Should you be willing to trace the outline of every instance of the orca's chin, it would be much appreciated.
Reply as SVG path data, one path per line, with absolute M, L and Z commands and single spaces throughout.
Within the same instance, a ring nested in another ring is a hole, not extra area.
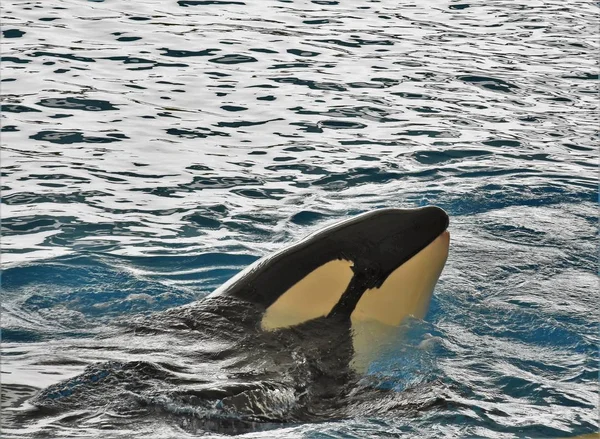
M 448 240 L 448 247 L 450 247 L 450 233 L 447 228 L 446 230 L 445 230 L 441 233 L 440 234 L 437 239 L 441 238 L 446 240 L 447 242 Z
M 424 248 L 393 271 L 379 288 L 366 290 L 351 315 L 353 338 L 354 357 L 351 366 L 357 373 L 365 373 L 368 366 L 378 356 L 381 348 L 397 337 L 397 328 L 409 317 L 423 319 L 427 313 L 433 292 L 435 286 L 447 259 L 449 250 L 450 236 L 449 230 L 444 230 L 440 235 Z
M 450 238 L 449 230 L 444 230 L 439 236 L 408 260 L 395 269 L 386 279 L 380 287 L 366 290 L 357 304 L 351 316 L 353 321 L 359 321 L 374 320 L 389 326 L 398 326 L 406 317 L 411 316 L 421 319 L 426 315 L 433 290 L 448 257 Z

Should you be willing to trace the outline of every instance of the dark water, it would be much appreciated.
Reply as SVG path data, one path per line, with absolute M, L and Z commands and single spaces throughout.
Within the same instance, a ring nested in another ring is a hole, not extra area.
M 75 375 L 96 361 L 141 355 L 134 345 L 110 346 L 88 336 L 104 334 L 111 323 L 198 300 L 254 260 L 336 220 L 379 207 L 442 206 L 451 216 L 452 251 L 426 319 L 370 368 L 370 376 L 408 402 L 405 411 L 368 410 L 336 421 L 272 426 L 248 437 L 348 438 L 352 437 L 547 438 L 598 431 L 598 284 L 597 280 L 598 4 L 590 1 L 393 2 L 389 1 L 146 1 L 138 2 L 3 2 L 2 15 L 2 376 L 4 404 L 14 406 L 40 388 Z M 76 429 L 58 416 L 40 419 L 25 426 L 4 426 L 3 437 L 191 437 L 202 433 L 179 429 L 176 422 L 126 423 L 100 413 Z M 178 351 L 166 341 L 147 348 L 178 362 Z M 221 347 L 202 344 L 202 349 L 218 351 Z

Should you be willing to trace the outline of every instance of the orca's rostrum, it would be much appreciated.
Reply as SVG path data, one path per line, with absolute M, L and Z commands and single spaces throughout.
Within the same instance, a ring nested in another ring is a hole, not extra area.
M 421 320 L 426 314 L 434 287 L 445 263 L 449 249 L 448 217 L 442 209 L 431 206 L 417 209 L 383 209 L 369 212 L 327 227 L 288 247 L 253 264 L 201 301 L 137 319 L 102 340 L 106 349 L 105 362 L 89 365 L 82 374 L 44 389 L 30 401 L 39 411 L 36 416 L 59 410 L 133 413 L 138 417 L 162 415 L 169 419 L 177 419 L 188 428 L 234 432 L 244 431 L 269 422 L 302 422 L 353 416 L 352 404 L 363 404 L 357 411 L 364 414 L 366 393 L 352 390 L 381 347 L 396 336 L 398 327 L 409 315 Z

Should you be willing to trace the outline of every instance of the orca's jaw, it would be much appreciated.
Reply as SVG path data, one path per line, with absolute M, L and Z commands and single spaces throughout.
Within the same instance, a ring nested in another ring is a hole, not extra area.
M 448 231 L 444 231 L 441 235 L 426 247 L 391 273 L 380 287 L 366 290 L 357 304 L 351 315 L 354 355 L 351 366 L 357 373 L 364 373 L 371 362 L 378 357 L 381 349 L 397 336 L 397 328 L 409 317 L 423 319 L 427 313 L 435 285 L 442 271 L 448 256 L 450 236 Z
M 441 235 L 411 258 L 393 271 L 385 280 L 381 286 L 365 290 L 351 314 L 352 321 L 376 320 L 383 324 L 391 326 L 397 326 L 408 316 L 423 318 L 427 312 L 434 288 L 448 257 L 450 236 L 448 231 L 444 231 Z

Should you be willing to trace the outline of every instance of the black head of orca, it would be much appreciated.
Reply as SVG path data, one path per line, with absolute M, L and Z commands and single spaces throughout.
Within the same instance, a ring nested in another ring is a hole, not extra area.
M 212 294 L 232 296 L 261 305 L 268 313 L 277 309 L 277 322 L 264 324 L 262 328 L 273 329 L 293 325 L 314 318 L 323 316 L 349 318 L 365 291 L 379 288 L 393 272 L 428 246 L 445 232 L 449 223 L 448 215 L 441 208 L 431 206 L 417 209 L 383 209 L 365 213 L 325 228 L 267 258 L 258 261 L 239 274 Z

